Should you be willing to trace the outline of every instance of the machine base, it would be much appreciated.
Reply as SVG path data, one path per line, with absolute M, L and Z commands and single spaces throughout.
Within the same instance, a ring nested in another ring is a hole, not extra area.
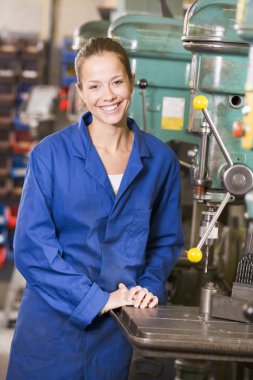
M 195 360 L 209 360 L 245 362 L 249 362 L 253 363 L 253 324 L 249 324 L 212 318 L 206 323 L 200 318 L 198 308 L 181 306 L 169 306 L 165 305 L 152 309 L 136 309 L 133 307 L 124 307 L 115 312 L 111 310 L 111 314 L 119 324 L 133 347 L 139 350 L 143 356 L 179 358 L 183 358 Z

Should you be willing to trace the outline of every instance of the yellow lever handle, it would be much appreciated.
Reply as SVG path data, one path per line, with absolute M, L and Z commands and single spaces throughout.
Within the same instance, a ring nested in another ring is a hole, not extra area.
M 199 248 L 195 247 L 193 248 L 192 248 L 187 252 L 187 256 L 189 261 L 195 263 L 200 262 L 202 259 L 202 252 Z
M 193 106 L 198 110 L 206 109 L 208 106 L 208 100 L 205 96 L 201 95 L 199 95 L 195 97 L 193 101 Z

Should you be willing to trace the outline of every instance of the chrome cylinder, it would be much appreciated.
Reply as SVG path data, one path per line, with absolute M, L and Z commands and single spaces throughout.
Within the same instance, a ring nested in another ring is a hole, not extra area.
M 212 306 L 212 298 L 213 296 L 217 291 L 218 290 L 212 282 L 208 282 L 205 286 L 201 288 L 200 305 L 199 311 L 200 315 L 200 316 L 204 321 L 208 321 L 209 320 L 211 316 Z

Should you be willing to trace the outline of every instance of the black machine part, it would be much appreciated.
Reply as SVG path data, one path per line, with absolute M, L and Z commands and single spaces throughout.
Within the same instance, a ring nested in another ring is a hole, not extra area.
M 252 189 L 253 185 L 253 174 L 251 170 L 247 167 L 244 165 L 239 164 L 235 164 L 227 169 L 224 173 L 223 178 L 223 182 L 226 189 L 228 191 L 232 194 L 235 195 L 239 196 L 243 195 Z
M 214 294 L 212 300 L 212 311 L 211 313 L 212 317 L 220 318 L 229 320 L 233 321 L 244 322 L 250 322 L 250 320 L 245 312 L 245 304 L 248 302 L 253 302 L 253 287 L 249 285 L 245 285 L 234 283 L 233 285 L 231 297 L 218 293 Z M 248 298 L 249 294 L 252 297 Z
M 231 297 L 218 293 L 214 294 L 212 298 L 212 308 L 211 315 L 215 317 L 244 322 L 249 322 L 253 321 L 251 310 L 249 303 L 253 303 L 253 224 L 250 220 L 248 228 L 245 246 L 245 251 L 244 255 L 238 264 L 236 278 L 235 282 L 233 284 Z

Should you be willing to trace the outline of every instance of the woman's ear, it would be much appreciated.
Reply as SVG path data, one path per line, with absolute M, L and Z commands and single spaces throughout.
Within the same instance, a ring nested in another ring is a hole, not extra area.
M 78 83 L 75 84 L 76 90 L 77 92 L 84 103 L 85 103 L 85 100 L 83 92 L 80 84 Z

